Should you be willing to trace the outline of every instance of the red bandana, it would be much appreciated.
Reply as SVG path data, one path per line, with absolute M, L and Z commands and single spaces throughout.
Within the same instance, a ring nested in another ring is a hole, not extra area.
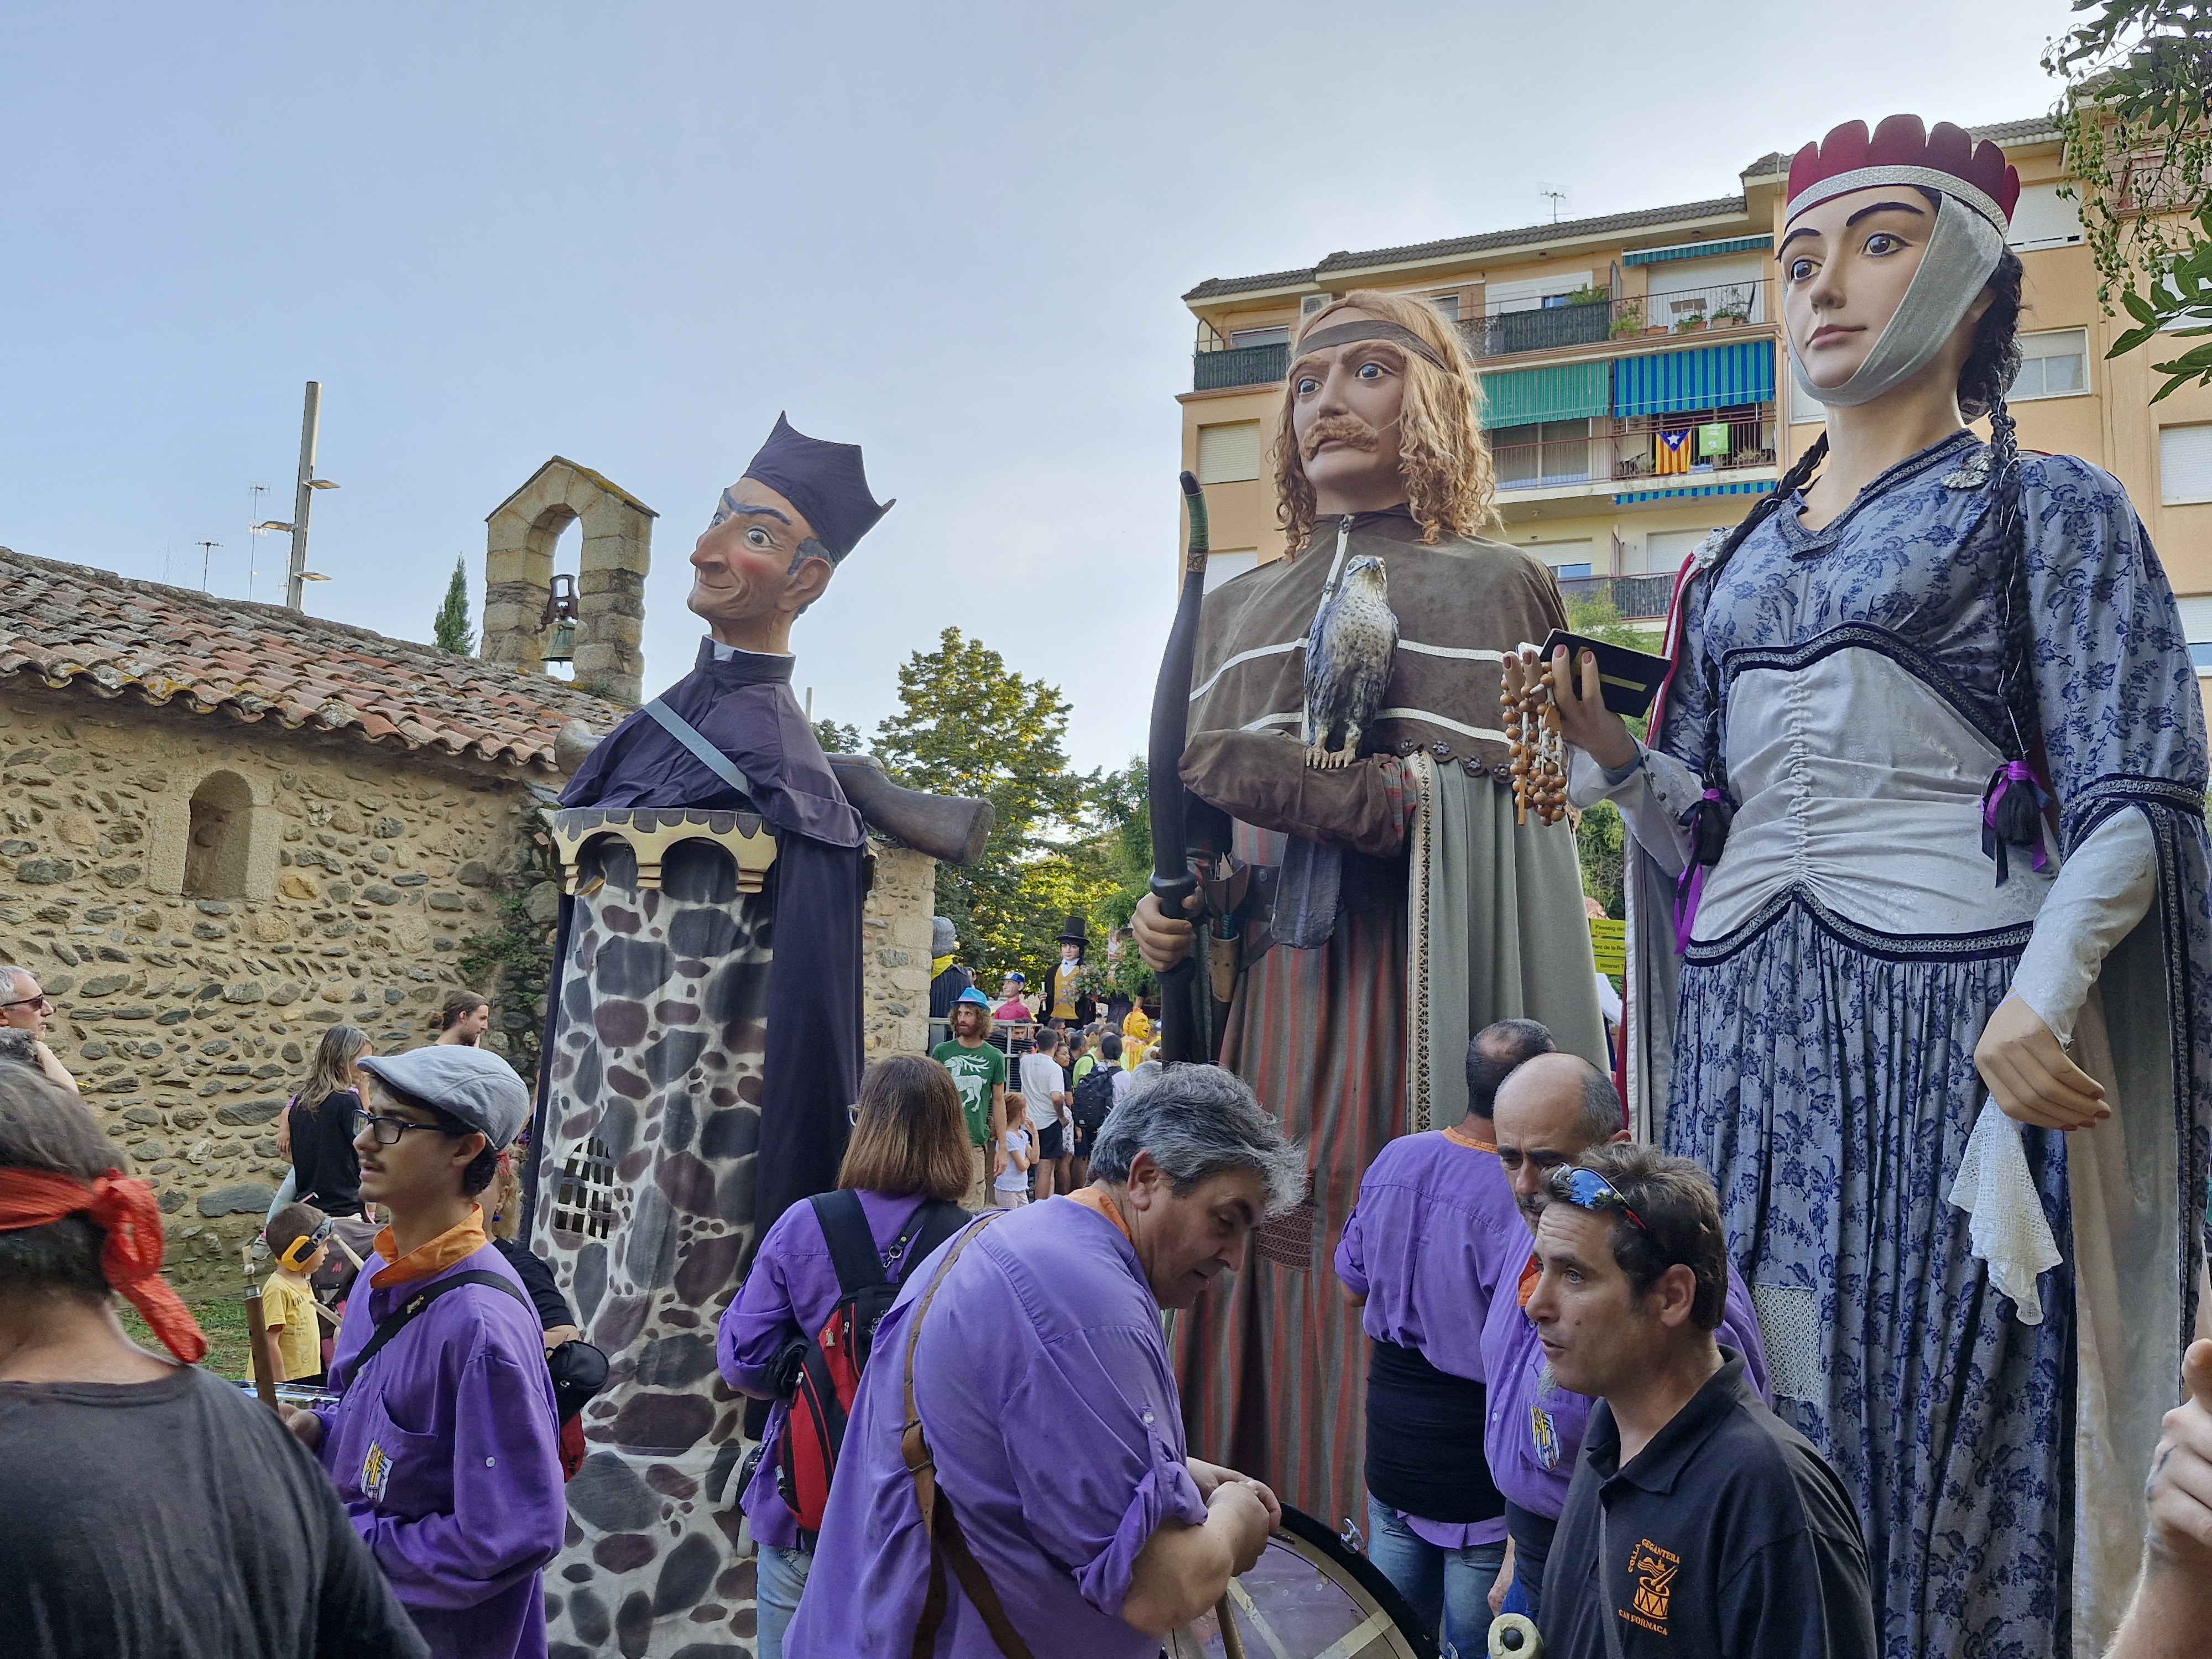
M 164 1246 L 160 1212 L 150 1186 L 111 1169 L 88 1185 L 70 1176 L 50 1171 L 0 1169 L 0 1232 L 47 1224 L 73 1214 L 84 1213 L 106 1233 L 101 1266 L 107 1283 L 130 1300 L 162 1344 L 183 1363 L 195 1364 L 209 1352 L 207 1340 L 174 1291 L 159 1276 Z

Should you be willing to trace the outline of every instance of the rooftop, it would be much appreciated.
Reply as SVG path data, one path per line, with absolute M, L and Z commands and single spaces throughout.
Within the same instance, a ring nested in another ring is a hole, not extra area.
M 572 717 L 604 730 L 623 711 L 599 696 L 571 684 L 276 606 L 240 602 L 0 548 L 0 578 L 9 599 L 0 619 L 0 681 L 27 673 L 57 689 L 78 684 L 111 700 L 130 694 L 155 707 L 177 702 L 201 715 L 221 712 L 244 724 L 273 719 L 284 728 L 348 733 L 386 749 L 421 750 L 553 772 L 555 734 Z
M 1746 196 L 1741 195 L 1583 219 L 1555 222 L 1397 247 L 1331 253 L 1315 265 L 1301 269 L 1226 278 L 1207 278 L 1182 296 L 1187 303 L 1236 295 L 1315 284 L 1334 274 L 1516 247 L 1630 233 L 1649 228 L 1741 214 L 1747 208 Z M 2053 119 L 2048 115 L 1970 128 L 1973 137 L 2012 144 L 2054 141 L 2058 136 Z M 1769 152 L 1741 170 L 1746 180 L 1787 173 L 1790 153 Z

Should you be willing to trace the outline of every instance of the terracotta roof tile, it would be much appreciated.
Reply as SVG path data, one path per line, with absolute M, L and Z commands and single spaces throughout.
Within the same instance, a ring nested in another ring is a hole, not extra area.
M 181 701 L 196 712 L 354 733 L 362 742 L 388 748 L 424 749 L 552 772 L 554 736 L 570 717 L 605 731 L 626 710 L 567 682 L 481 661 L 272 605 L 236 602 L 0 549 L 0 579 L 8 598 L 0 617 L 0 676 L 30 673 L 53 688 L 81 684 L 108 698 L 131 694 L 152 705 Z

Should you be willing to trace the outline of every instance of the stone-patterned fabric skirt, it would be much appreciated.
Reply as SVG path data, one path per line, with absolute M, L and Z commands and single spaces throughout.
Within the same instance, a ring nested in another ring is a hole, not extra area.
M 1223 1060 L 1306 1146 L 1315 1180 L 1309 1202 L 1256 1233 L 1242 1273 L 1217 1280 L 1191 1312 L 1176 1316 L 1174 1344 L 1189 1447 L 1196 1455 L 1224 1462 L 1272 1484 L 1282 1499 L 1334 1526 L 1366 1512 L 1362 1483 L 1366 1356 L 1359 1310 L 1346 1306 L 1331 1265 L 1346 1218 L 1357 1200 L 1359 1178 L 1389 1139 L 1405 1131 L 1406 1093 L 1406 911 L 1402 902 L 1339 915 L 1332 939 L 1314 950 L 1276 946 L 1248 969 L 1224 1037 Z
M 1946 1199 L 1984 1096 L 1972 1054 L 1987 1018 L 2005 995 L 2027 930 L 1931 941 L 1875 934 L 1789 893 L 1726 939 L 1685 953 L 1667 1147 L 1714 1174 L 1734 1261 L 1759 1305 L 1779 1410 L 1832 1462 L 1857 1500 L 1868 1540 L 1876 1621 L 1889 1659 L 1970 1654 L 2031 1659 L 2070 1656 L 2075 1320 L 2070 1270 L 2063 1264 L 2043 1278 L 2044 1323 L 2023 1326 L 1968 1249 L 1967 1217 Z M 2060 1252 L 2072 1261 L 2063 1136 L 2029 1128 L 2023 1139 Z

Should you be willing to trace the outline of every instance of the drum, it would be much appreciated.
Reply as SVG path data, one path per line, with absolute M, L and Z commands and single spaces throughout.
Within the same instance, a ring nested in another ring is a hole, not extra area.
M 1282 1521 L 1253 1571 L 1231 1582 L 1230 1597 L 1245 1654 L 1272 1659 L 1437 1659 L 1436 1633 L 1421 1632 L 1406 1601 L 1365 1557 L 1348 1548 L 1330 1528 L 1285 1504 Z M 1170 1634 L 1166 1649 L 1170 1659 L 1224 1659 L 1224 1642 L 1214 1615 L 1211 1613 Z

